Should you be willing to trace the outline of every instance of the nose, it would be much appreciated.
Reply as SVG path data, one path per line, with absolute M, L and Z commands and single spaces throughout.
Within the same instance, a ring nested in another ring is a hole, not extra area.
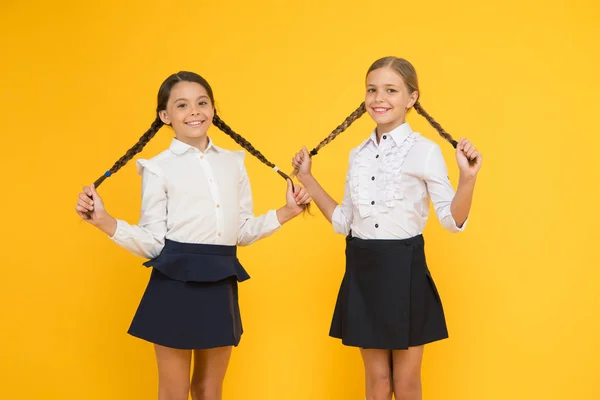
M 375 94 L 375 102 L 379 102 L 383 101 L 384 94 L 383 92 L 378 90 Z
M 190 111 L 190 115 L 199 115 L 200 113 L 201 108 L 200 105 L 196 104 L 192 104 L 189 111 Z

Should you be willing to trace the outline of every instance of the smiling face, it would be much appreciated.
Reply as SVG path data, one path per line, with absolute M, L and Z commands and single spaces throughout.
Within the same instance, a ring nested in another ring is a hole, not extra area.
M 367 76 L 366 85 L 365 105 L 367 111 L 371 117 L 377 124 L 377 133 L 383 133 L 388 132 L 404 123 L 407 111 L 414 105 L 418 98 L 418 91 L 408 89 L 402 76 L 394 69 L 390 66 L 385 66 L 370 71 Z
M 214 114 L 214 109 L 210 94 L 204 86 L 197 82 L 181 81 L 172 86 L 165 109 L 159 111 L 159 116 L 164 123 L 172 126 L 177 139 L 183 142 L 196 147 L 205 148 L 208 143 L 207 135 L 207 131 L 211 124 Z

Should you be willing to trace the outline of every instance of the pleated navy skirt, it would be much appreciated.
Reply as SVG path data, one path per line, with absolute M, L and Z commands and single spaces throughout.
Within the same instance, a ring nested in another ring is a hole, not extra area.
M 230 246 L 183 243 L 167 240 L 159 256 L 143 264 L 152 268 L 150 279 L 128 332 L 131 335 L 162 346 L 181 349 L 204 349 L 225 346 L 238 346 L 243 330 L 238 299 L 238 283 L 250 278 L 236 256 L 236 246 Z
M 425 259 L 423 235 L 404 240 L 363 240 L 349 235 L 346 240 L 346 269 L 336 303 L 329 336 L 342 339 L 344 345 L 370 349 L 398 350 L 420 345 L 447 338 L 448 334 L 442 303 Z

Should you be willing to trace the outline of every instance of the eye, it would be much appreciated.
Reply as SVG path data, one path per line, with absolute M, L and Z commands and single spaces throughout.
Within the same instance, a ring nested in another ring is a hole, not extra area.
M 203 106 L 206 105 L 208 105 L 208 102 L 204 101 L 200 101 L 199 104 Z
M 375 89 L 374 88 L 371 88 L 367 89 L 367 92 L 370 93 L 374 93 L 375 91 Z
M 388 93 L 394 93 L 398 91 L 394 89 L 388 89 Z
M 177 107 L 180 108 L 185 108 L 186 106 L 186 104 L 184 103 L 179 104 Z

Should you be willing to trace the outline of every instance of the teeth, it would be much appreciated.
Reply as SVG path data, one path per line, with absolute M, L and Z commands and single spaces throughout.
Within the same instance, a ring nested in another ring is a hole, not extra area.
M 197 126 L 201 124 L 201 122 L 191 122 L 186 124 L 193 126 Z

